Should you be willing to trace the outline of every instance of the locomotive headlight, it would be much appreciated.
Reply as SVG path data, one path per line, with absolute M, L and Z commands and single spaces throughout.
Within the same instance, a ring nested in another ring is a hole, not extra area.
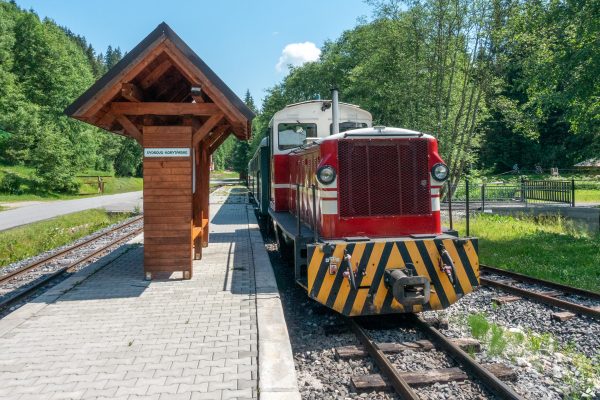
M 334 168 L 328 165 L 327 165 L 320 167 L 317 171 L 317 178 L 319 182 L 325 185 L 331 184 L 335 179 L 336 176 L 336 172 Z
M 441 182 L 441 181 L 445 181 L 448 177 L 449 171 L 448 167 L 444 164 L 440 163 L 434 165 L 431 171 L 434 179 Z

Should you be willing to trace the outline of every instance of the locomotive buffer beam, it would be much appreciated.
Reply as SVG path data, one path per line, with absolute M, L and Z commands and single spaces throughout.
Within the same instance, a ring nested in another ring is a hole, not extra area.
M 423 276 L 410 276 L 410 271 L 407 269 L 389 269 L 385 271 L 384 280 L 385 284 L 392 292 L 395 299 L 405 307 L 417 305 L 423 305 L 429 302 L 430 298 L 430 282 L 428 278 Z

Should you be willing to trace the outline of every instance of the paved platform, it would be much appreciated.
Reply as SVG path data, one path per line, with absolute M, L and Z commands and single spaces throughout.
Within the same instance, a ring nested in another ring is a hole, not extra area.
M 204 249 L 203 260 L 194 262 L 194 277 L 190 280 L 144 281 L 142 264 L 143 250 L 140 245 L 129 244 L 53 288 L 0 321 L 0 399 L 248 399 L 299 399 L 291 348 L 273 273 L 252 211 L 241 189 L 218 190 L 211 198 L 212 225 L 209 248 Z

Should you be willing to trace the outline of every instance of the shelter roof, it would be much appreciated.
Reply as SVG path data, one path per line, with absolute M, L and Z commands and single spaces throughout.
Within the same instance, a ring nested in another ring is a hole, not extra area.
M 170 27 L 163 22 L 112 68 L 66 109 L 65 113 L 72 117 L 113 132 L 130 136 L 138 136 L 142 125 L 183 124 L 183 120 L 197 127 L 210 121 L 212 128 L 224 134 L 233 133 L 240 139 L 249 139 L 251 130 L 251 124 L 254 114 L 244 103 Z

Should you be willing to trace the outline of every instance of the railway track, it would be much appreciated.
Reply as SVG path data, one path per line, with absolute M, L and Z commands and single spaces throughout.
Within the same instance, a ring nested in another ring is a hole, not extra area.
M 547 281 L 508 271 L 485 265 L 480 265 L 481 270 L 487 277 L 480 277 L 481 284 L 487 286 L 499 289 L 506 292 L 538 302 L 548 305 L 557 307 L 568 311 L 600 320 L 600 309 L 591 307 L 559 297 L 574 296 L 590 300 L 600 300 L 600 294 L 593 292 Z M 519 284 L 537 285 L 541 288 L 552 289 L 549 291 L 533 290 L 529 288 L 520 287 Z M 498 276 L 506 279 L 497 279 Z
M 133 226 L 143 220 L 143 216 L 139 216 L 92 237 L 37 260 L 31 263 L 11 271 L 0 276 L 0 312 L 23 299 L 53 281 L 58 277 L 107 252 L 113 247 L 119 245 L 143 232 L 143 227 L 132 229 Z M 91 251 L 82 255 L 77 255 L 74 260 L 66 262 L 65 266 L 59 266 L 62 260 L 69 260 L 75 254 L 88 246 L 93 247 Z M 119 231 L 131 229 L 124 236 L 110 237 Z M 219 184 L 210 188 L 210 194 L 226 185 Z M 41 270 L 49 265 L 54 266 L 45 271 Z M 102 242 L 99 247 L 93 245 L 97 242 Z
M 431 340 L 397 344 L 393 343 L 376 343 L 356 321 L 351 319 L 347 320 L 350 327 L 368 354 L 373 360 L 388 381 L 377 375 L 372 375 L 364 377 L 353 377 L 354 386 L 358 389 L 365 390 L 381 389 L 387 386 L 387 381 L 402 399 L 415 400 L 421 399 L 412 386 L 416 385 L 431 384 L 436 380 L 431 376 L 436 375 L 441 379 L 447 381 L 467 379 L 467 375 L 476 379 L 489 391 L 500 398 L 511 400 L 524 399 L 497 376 L 508 377 L 513 375 L 513 371 L 509 368 L 499 364 L 483 365 L 477 362 L 466 352 L 461 348 L 458 340 L 451 340 L 430 325 L 417 315 L 411 314 L 408 318 L 408 322 L 422 334 Z M 430 371 L 414 371 L 410 373 L 399 371 L 385 353 L 389 352 L 395 352 L 404 347 L 408 350 L 415 350 L 419 347 L 426 350 L 431 350 L 432 346 L 443 351 L 462 368 L 448 368 Z M 473 345 L 468 343 L 462 343 L 468 346 Z
M 112 248 L 121 244 L 143 232 L 143 227 L 135 228 L 135 225 L 141 222 L 144 217 L 140 216 L 87 239 L 83 241 L 37 260 L 31 263 L 0 276 L 0 310 L 4 310 L 28 296 L 53 281 L 58 277 L 107 252 Z M 124 231 L 124 235 L 118 235 L 119 231 Z M 91 251 L 83 251 L 89 247 Z

